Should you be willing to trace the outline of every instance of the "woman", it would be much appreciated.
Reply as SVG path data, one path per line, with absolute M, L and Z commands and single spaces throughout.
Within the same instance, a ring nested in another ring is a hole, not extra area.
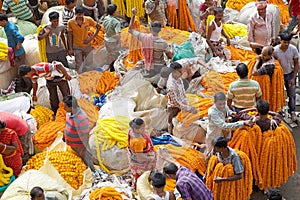
M 17 135 L 15 131 L 6 127 L 6 123 L 2 121 L 0 121 L 0 153 L 2 154 L 5 165 L 13 169 L 13 173 L 16 178 L 19 175 L 21 171 L 22 163 L 21 155 L 23 155 L 23 152 L 21 144 Z
M 136 186 L 136 181 L 140 175 L 142 175 L 145 171 L 152 170 L 155 168 L 156 162 L 156 154 L 153 148 L 153 145 L 150 138 L 145 131 L 145 125 L 144 121 L 140 118 L 136 118 L 129 122 L 130 128 L 128 134 L 128 151 L 129 161 L 130 167 L 134 177 L 133 182 L 134 186 Z

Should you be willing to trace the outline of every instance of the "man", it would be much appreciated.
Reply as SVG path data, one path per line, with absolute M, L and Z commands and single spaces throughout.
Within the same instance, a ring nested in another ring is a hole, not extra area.
M 244 167 L 242 162 L 240 158 L 237 154 L 234 149 L 230 148 L 228 145 L 228 140 L 224 137 L 216 137 L 214 141 L 214 152 L 217 154 L 219 162 L 223 163 L 224 165 L 231 164 L 233 165 L 234 171 L 234 175 L 229 177 L 215 177 L 214 181 L 217 183 L 223 182 L 226 181 L 233 181 L 238 180 L 243 178 L 242 174 L 244 171 Z
M 49 62 L 57 61 L 61 62 L 64 66 L 68 68 L 68 63 L 66 58 L 67 52 L 67 47 L 66 40 L 64 35 L 65 31 L 65 26 L 63 25 L 59 25 L 59 13 L 55 11 L 49 13 L 49 19 L 51 23 L 50 25 L 46 25 L 39 34 L 38 36 L 38 40 L 46 39 L 46 53 L 48 61 Z
M 6 14 L 7 10 L 10 10 L 16 18 L 26 21 L 29 21 L 37 25 L 33 11 L 30 4 L 28 0 L 20 0 L 16 1 L 12 0 L 4 0 L 2 6 L 2 11 L 5 15 Z
M 253 68 L 252 75 L 255 76 L 267 74 L 272 78 L 272 76 L 274 72 L 275 66 L 276 64 L 273 56 L 274 48 L 271 46 L 266 46 L 262 48 L 261 55 L 260 55 L 256 58 L 256 62 Z
M 212 142 L 214 138 L 222 136 L 226 136 L 227 138 L 231 138 L 230 130 L 241 127 L 244 125 L 252 126 L 253 124 L 250 120 L 233 122 L 234 123 L 227 122 L 229 119 L 229 117 L 235 117 L 235 113 L 231 110 L 229 108 L 226 104 L 226 97 L 224 93 L 222 92 L 217 92 L 214 96 L 214 105 L 208 109 L 208 121 L 209 121 L 207 129 L 206 140 L 207 149 L 206 150 L 207 158 L 209 158 L 211 153 L 212 153 Z
M 170 59 L 174 56 L 173 55 L 169 46 L 162 38 L 158 35 L 161 30 L 162 25 L 161 24 L 161 23 L 156 21 L 151 23 L 151 33 L 149 34 L 140 33 L 140 32 L 134 30 L 134 22 L 136 13 L 136 9 L 134 7 L 132 10 L 132 17 L 128 28 L 128 32 L 132 34 L 135 37 L 142 42 L 142 53 L 145 59 L 145 70 L 149 72 L 149 77 L 151 77 L 159 74 L 162 68 L 162 67 L 166 66 L 166 64 L 164 60 L 164 52 L 169 59 Z
M 23 77 L 24 76 L 30 78 L 31 78 L 33 85 L 33 93 L 32 98 L 33 102 L 37 102 L 37 97 L 36 95 L 38 87 L 38 83 L 37 82 L 38 78 L 42 78 L 43 77 L 46 79 L 47 83 L 47 88 L 49 92 L 50 101 L 51 109 L 54 113 L 54 117 L 56 114 L 56 112 L 59 106 L 59 102 L 57 90 L 58 86 L 63 96 L 64 97 L 70 94 L 70 89 L 67 80 L 71 80 L 71 79 L 63 65 L 59 63 L 55 64 L 49 63 L 40 63 L 29 67 L 31 66 L 24 65 L 20 66 L 19 71 L 19 75 Z M 55 71 L 56 73 L 53 72 Z
M 271 11 L 267 10 L 267 2 L 264 0 L 260 0 L 255 4 L 257 8 L 257 13 L 254 13 L 250 18 L 248 25 L 248 40 L 250 44 L 250 46 L 253 50 L 255 52 L 259 55 L 261 53 L 261 49 L 265 46 L 269 45 L 273 45 L 275 42 L 275 30 L 274 19 L 272 14 Z
M 67 145 L 71 147 L 80 157 L 83 161 L 91 170 L 95 176 L 99 176 L 99 172 L 96 171 L 93 164 L 93 161 L 89 146 L 89 123 L 87 115 L 84 112 L 79 106 L 75 97 L 70 95 L 63 98 L 64 108 L 67 112 L 66 121 L 66 126 L 64 132 L 63 141 L 65 141 Z
M 167 88 L 168 104 L 167 108 L 168 116 L 168 131 L 171 135 L 173 131 L 173 126 L 172 121 L 173 117 L 176 117 L 180 110 L 182 110 L 196 114 L 197 113 L 197 109 L 188 105 L 187 100 L 185 94 L 184 86 L 181 78 L 182 74 L 182 67 L 179 63 L 175 62 L 174 62 L 170 64 L 170 68 L 172 69 L 172 72 L 169 76 L 167 83 Z
M 100 29 L 100 25 L 95 22 L 92 18 L 85 16 L 84 15 L 83 7 L 76 7 L 75 10 L 75 18 L 72 19 L 68 21 L 68 28 L 69 50 L 69 55 L 72 55 L 74 53 L 76 65 L 76 69 L 79 71 L 82 71 L 82 65 L 84 60 L 87 56 L 92 50 L 91 41 L 95 38 L 98 33 Z M 96 27 L 96 30 L 93 36 L 89 37 L 88 35 L 89 27 L 91 26 Z
M 113 64 L 116 59 L 118 58 L 121 47 L 120 39 L 121 25 L 120 21 L 116 19 L 116 15 L 117 7 L 115 4 L 109 4 L 107 8 L 107 11 L 108 15 L 104 18 L 103 23 L 105 33 L 104 40 L 106 49 L 108 53 L 107 59 L 111 69 L 113 68 Z
M 227 95 L 227 104 L 230 109 L 233 110 L 238 113 L 240 111 L 247 108 L 254 107 L 257 100 L 261 98 L 262 94 L 262 92 L 260 86 L 258 82 L 250 79 L 248 77 L 248 67 L 243 63 L 239 63 L 237 67 L 236 66 L 236 71 L 239 76 L 240 79 L 230 84 Z
M 178 168 L 174 163 L 170 163 L 164 167 L 163 170 L 167 177 L 171 178 L 176 180 L 176 188 L 179 192 L 181 196 L 182 200 L 213 200 L 213 195 L 212 193 L 198 176 L 189 169 L 186 167 L 182 166 Z
M 206 65 L 201 61 L 202 60 L 198 57 L 194 58 L 186 58 L 175 61 L 178 63 L 182 66 L 182 73 L 183 71 L 181 78 L 183 79 L 187 79 L 188 82 L 190 82 L 193 77 L 197 77 L 200 76 L 199 68 L 200 68 L 198 64 L 203 65 L 201 66 L 206 67 Z M 169 67 L 171 66 L 167 66 L 162 69 L 160 73 L 161 76 L 159 81 L 157 85 L 158 85 L 157 92 L 160 93 L 160 92 L 166 85 L 169 75 L 172 71 L 173 70 Z
M 145 5 L 145 10 L 146 14 L 150 17 L 151 22 L 155 22 L 156 21 L 160 22 L 160 23 L 162 27 L 166 26 L 167 22 L 166 13 L 166 2 L 163 0 L 146 0 Z
M 285 31 L 291 32 L 297 24 L 297 20 L 296 19 L 297 15 L 300 15 L 300 1 L 298 0 L 290 0 L 289 3 L 289 7 L 290 19 L 288 24 L 285 28 Z
M 284 73 L 284 82 L 287 93 L 288 99 L 289 112 L 291 116 L 292 121 L 296 121 L 295 106 L 296 99 L 295 84 L 297 75 L 299 67 L 298 61 L 299 55 L 299 53 L 296 47 L 290 44 L 291 38 L 292 40 L 292 36 L 290 33 L 286 32 L 282 32 L 280 35 L 280 44 L 275 47 L 274 52 L 274 57 L 279 61 Z
M 8 18 L 6 14 L 4 14 L 0 13 L 0 26 L 4 27 L 4 30 L 6 34 L 7 38 L 8 46 L 12 48 L 14 52 L 14 66 L 18 68 L 21 65 L 25 64 L 25 51 L 22 45 L 24 41 L 24 36 L 19 32 L 18 27 L 14 24 L 10 22 L 8 22 Z M 29 93 L 32 88 L 32 85 L 30 79 L 26 78 L 18 77 L 18 78 L 16 82 L 16 92 L 24 92 L 22 91 Z
M 90 17 L 97 22 L 98 22 L 101 17 L 105 14 L 105 9 L 103 0 L 77 0 L 77 6 L 81 6 L 83 7 L 84 15 Z

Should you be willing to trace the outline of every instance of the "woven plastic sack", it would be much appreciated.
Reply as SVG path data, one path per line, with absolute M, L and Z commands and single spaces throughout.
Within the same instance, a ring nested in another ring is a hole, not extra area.
M 45 24 L 49 24 L 50 23 L 49 18 L 49 13 L 53 12 L 54 11 L 58 12 L 59 14 L 59 22 L 62 23 L 62 14 L 64 7 L 65 6 L 55 6 L 53 7 L 52 7 L 48 9 L 47 10 L 43 15 L 41 22 L 41 25 Z
M 189 41 L 187 41 L 180 45 L 177 45 L 175 44 L 173 59 L 173 61 L 179 60 L 185 58 L 193 58 L 195 57 L 194 48 L 191 42 Z
M 13 17 L 12 17 L 8 19 L 8 20 L 13 23 L 18 27 L 20 33 L 24 36 L 32 34 L 35 34 L 36 32 L 37 27 L 34 23 L 27 21 L 20 20 Z M 0 30 L 0 37 L 3 38 L 7 38 L 5 33 L 4 28 L 1 27 Z

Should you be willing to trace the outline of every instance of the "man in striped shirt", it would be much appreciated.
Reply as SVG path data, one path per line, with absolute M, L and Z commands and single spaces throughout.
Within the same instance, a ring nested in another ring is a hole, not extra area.
M 47 83 L 47 88 L 49 92 L 50 102 L 51 108 L 55 115 L 57 110 L 59 106 L 59 101 L 57 92 L 57 88 L 58 86 L 63 96 L 64 97 L 70 94 L 70 89 L 67 80 L 71 80 L 71 78 L 62 64 L 58 63 L 59 64 L 47 63 L 39 63 L 32 66 L 22 65 L 19 68 L 19 75 L 23 77 L 24 76 L 30 78 L 31 78 L 33 85 L 33 94 L 32 99 L 35 103 L 37 101 L 37 97 L 36 95 L 38 87 L 38 83 L 37 82 L 38 78 L 42 78 L 43 77 L 46 79 Z
M 62 14 L 63 24 L 63 25 L 67 27 L 68 23 L 68 21 L 74 17 L 75 15 L 74 7 L 76 6 L 76 1 L 74 0 L 65 0 L 66 5 L 65 6 Z
M 238 75 L 239 75 L 240 79 L 230 84 L 227 95 L 227 104 L 230 109 L 236 111 L 234 112 L 238 112 L 244 109 L 254 107 L 256 103 L 257 100 L 261 98 L 262 94 L 262 92 L 259 83 L 256 81 L 252 80 L 248 78 L 248 67 L 243 63 L 239 63 L 236 69 Z
M 20 0 L 16 1 L 10 0 L 3 0 L 2 9 L 2 11 L 5 15 L 8 8 L 13 13 L 15 17 L 22 20 L 29 21 L 36 24 L 35 16 L 33 15 L 33 11 L 30 4 L 28 0 Z
M 98 172 L 94 168 L 92 156 L 90 152 L 89 142 L 89 121 L 87 116 L 84 112 L 79 106 L 75 97 L 70 95 L 63 98 L 64 105 L 64 109 L 65 109 L 67 113 L 66 120 L 66 126 L 64 132 L 63 141 L 65 141 L 67 145 L 71 147 L 81 158 L 85 164 L 89 167 L 96 177 L 97 175 L 98 177 Z

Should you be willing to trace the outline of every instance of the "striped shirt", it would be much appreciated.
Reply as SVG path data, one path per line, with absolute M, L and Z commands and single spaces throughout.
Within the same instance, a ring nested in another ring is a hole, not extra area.
M 64 132 L 64 136 L 66 144 L 72 147 L 76 147 L 83 146 L 87 140 L 89 135 L 89 121 L 87 116 L 81 108 L 79 108 L 76 113 L 72 114 L 74 115 L 68 115 L 67 113 L 66 122 L 66 126 Z
M 188 199 L 197 200 L 213 200 L 213 195 L 209 188 L 207 188 L 207 187 L 199 177 L 189 169 L 186 167 L 181 166 L 177 172 L 176 175 L 176 187 L 179 192 L 180 193 L 183 200 L 190 200 Z
M 68 23 L 68 21 L 74 17 L 75 15 L 74 9 L 70 10 L 67 8 L 65 6 L 62 14 L 63 24 L 64 25 L 67 27 Z
M 257 97 L 261 97 L 262 93 L 260 86 L 258 82 L 247 78 L 248 79 L 240 79 L 236 81 L 231 83 L 228 90 L 227 97 L 228 99 L 232 99 L 234 107 L 239 108 L 249 108 L 255 106 L 256 98 Z
M 151 22 L 157 21 L 161 23 L 162 27 L 166 26 L 167 22 L 165 11 L 166 9 L 166 1 L 164 0 L 159 0 L 159 3 L 154 12 L 154 16 L 153 14 L 151 17 L 149 16 L 151 20 Z M 148 15 L 153 11 L 155 4 L 155 0 L 147 0 L 145 3 L 145 10 Z
M 42 78 L 43 77 L 47 80 L 52 80 L 53 78 L 51 72 L 55 70 L 56 70 L 56 65 L 49 63 L 39 63 L 32 66 L 31 67 L 34 72 L 35 72 L 31 77 L 33 83 L 36 83 L 38 78 Z
M 2 9 L 3 11 L 7 11 L 9 8 L 13 14 L 19 19 L 23 20 L 27 20 L 31 18 L 33 15 L 32 11 L 31 11 L 27 5 L 30 2 L 27 0 L 19 0 L 17 4 L 12 0 L 4 0 L 2 5 Z

